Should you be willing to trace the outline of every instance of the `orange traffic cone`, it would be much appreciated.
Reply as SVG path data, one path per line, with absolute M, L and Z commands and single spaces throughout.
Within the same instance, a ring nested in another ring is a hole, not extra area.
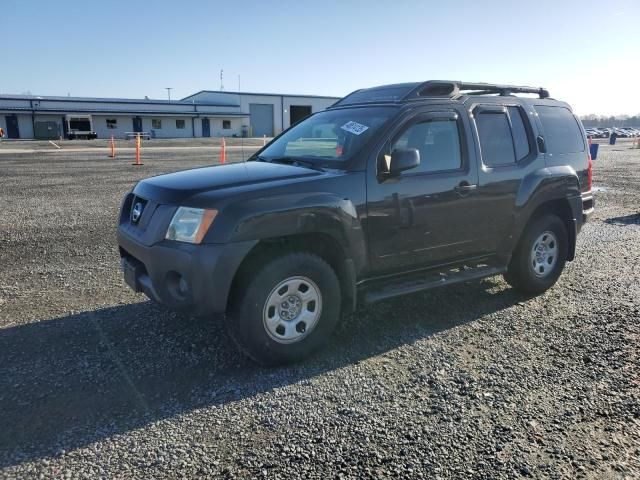
M 109 157 L 111 158 L 115 158 L 116 155 L 115 150 L 115 142 L 113 134 L 111 137 L 110 144 L 110 153 Z
M 224 164 L 226 161 L 226 146 L 225 139 L 226 138 L 222 137 L 221 149 L 220 156 L 220 164 Z
M 144 164 L 141 163 L 141 138 L 140 134 L 136 134 L 136 144 L 135 159 L 136 161 L 132 165 L 140 166 Z

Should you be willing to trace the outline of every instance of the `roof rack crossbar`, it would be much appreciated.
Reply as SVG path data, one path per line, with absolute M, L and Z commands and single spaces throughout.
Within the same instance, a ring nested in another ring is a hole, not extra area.
M 479 83 L 452 81 L 431 80 L 422 83 L 405 96 L 404 100 L 420 97 L 439 97 L 443 96 L 452 98 L 460 96 L 464 94 L 479 95 L 491 94 L 495 93 L 504 96 L 520 93 L 536 94 L 542 99 L 550 97 L 547 89 L 540 87 L 535 87 Z

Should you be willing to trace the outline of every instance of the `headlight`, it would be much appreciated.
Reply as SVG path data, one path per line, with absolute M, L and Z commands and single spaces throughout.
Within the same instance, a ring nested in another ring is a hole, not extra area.
M 215 218 L 217 214 L 217 210 L 204 209 L 185 207 L 179 207 L 172 219 L 166 234 L 166 239 L 197 244 L 201 242 Z

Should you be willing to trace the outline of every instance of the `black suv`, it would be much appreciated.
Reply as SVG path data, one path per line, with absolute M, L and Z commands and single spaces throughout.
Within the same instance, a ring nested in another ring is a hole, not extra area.
M 502 273 L 509 284 L 525 292 L 542 293 L 553 285 L 575 253 L 576 237 L 593 206 L 591 161 L 583 127 L 566 103 L 551 99 L 546 89 L 453 81 L 429 81 L 384 86 L 355 91 L 324 111 L 314 114 L 288 129 L 244 163 L 196 169 L 150 178 L 138 183 L 124 199 L 119 220 L 118 239 L 125 280 L 135 290 L 173 308 L 186 308 L 202 314 L 224 314 L 230 333 L 244 352 L 260 363 L 273 364 L 299 360 L 321 345 L 329 336 L 343 313 L 353 311 L 358 304 Z

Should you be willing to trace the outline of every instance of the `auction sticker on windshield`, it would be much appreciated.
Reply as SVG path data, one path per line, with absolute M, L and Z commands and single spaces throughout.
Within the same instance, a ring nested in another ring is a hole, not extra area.
M 369 127 L 358 123 L 354 121 L 350 121 L 340 128 L 355 135 L 359 135 L 366 131 Z

